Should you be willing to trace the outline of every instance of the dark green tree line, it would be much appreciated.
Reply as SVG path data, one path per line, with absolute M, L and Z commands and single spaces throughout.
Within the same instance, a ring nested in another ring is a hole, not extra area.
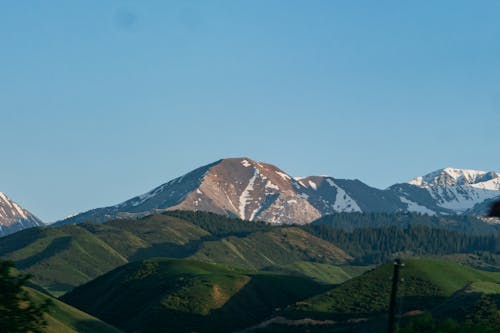
M 14 273 L 14 263 L 7 261 L 0 261 L 0 332 L 5 333 L 42 333 L 47 324 L 44 318 L 44 313 L 50 305 L 50 300 L 41 304 L 37 304 L 31 300 L 26 290 L 23 288 L 29 279 L 28 275 Z

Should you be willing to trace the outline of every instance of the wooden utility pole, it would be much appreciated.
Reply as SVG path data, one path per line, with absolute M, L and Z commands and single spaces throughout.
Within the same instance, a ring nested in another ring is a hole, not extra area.
M 390 299 L 389 314 L 388 329 L 388 333 L 396 333 L 396 321 L 397 303 L 397 299 L 398 285 L 400 281 L 400 268 L 404 265 L 399 258 L 394 260 L 394 267 L 392 281 L 392 286 Z

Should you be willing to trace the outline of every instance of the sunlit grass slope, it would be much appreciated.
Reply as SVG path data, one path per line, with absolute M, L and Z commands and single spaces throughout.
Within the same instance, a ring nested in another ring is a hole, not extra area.
M 49 298 L 52 302 L 45 316 L 48 324 L 44 332 L 49 333 L 119 333 L 121 331 L 102 321 L 79 310 L 54 298 L 40 292 L 32 288 L 26 287 L 30 298 L 36 302 L 42 302 Z

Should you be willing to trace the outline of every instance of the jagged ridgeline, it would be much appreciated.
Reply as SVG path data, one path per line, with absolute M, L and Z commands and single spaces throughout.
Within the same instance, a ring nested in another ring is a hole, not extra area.
M 388 213 L 407 212 L 414 212 L 432 215 L 470 214 L 485 215 L 488 202 L 500 197 L 500 174 L 493 172 L 448 168 L 442 169 L 414 179 L 406 183 L 396 184 L 386 189 L 379 189 L 369 186 L 358 180 L 342 179 L 326 176 L 315 176 L 295 178 L 281 169 L 271 164 L 254 161 L 248 158 L 228 158 L 206 165 L 161 185 L 149 192 L 113 206 L 98 208 L 63 219 L 58 224 L 90 222 L 102 222 L 117 218 L 133 218 L 165 211 L 180 210 L 207 211 L 251 221 L 263 220 L 271 223 L 294 224 L 307 224 L 323 216 L 341 212 L 384 212 Z

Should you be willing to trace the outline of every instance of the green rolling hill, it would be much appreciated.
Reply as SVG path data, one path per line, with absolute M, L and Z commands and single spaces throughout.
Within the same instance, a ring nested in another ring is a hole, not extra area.
M 47 322 L 47 326 L 44 331 L 47 333 L 120 333 L 121 331 L 110 325 L 92 316 L 58 300 L 30 287 L 25 287 L 29 296 L 33 301 L 42 303 L 45 299 L 50 299 L 52 303 L 49 308 L 48 312 L 44 315 Z
M 56 295 L 60 294 L 73 287 L 96 277 L 106 272 L 110 269 L 126 263 L 127 259 L 89 231 L 78 226 L 69 225 L 59 228 L 35 228 L 24 230 L 4 238 L 0 244 L 1 259 L 14 261 L 18 269 L 33 275 L 33 282 L 41 286 Z
M 143 261 L 131 263 L 116 269 L 82 286 L 63 296 L 64 301 L 119 327 L 128 332 L 229 332 L 250 326 L 268 317 L 281 308 L 325 290 L 326 286 L 302 277 L 248 271 L 220 264 L 206 263 L 189 260 L 161 259 L 150 259 Z
M 133 220 L 115 220 L 100 224 L 88 223 L 27 229 L 3 238 L 0 244 L 0 259 L 13 260 L 21 271 L 31 274 L 34 283 L 55 296 L 64 295 L 64 300 L 126 331 L 154 332 L 160 327 L 168 327 L 174 332 L 224 332 L 226 326 L 232 330 L 301 332 L 306 328 L 312 332 L 340 331 L 347 329 L 357 332 L 383 330 L 389 295 L 392 265 L 386 264 L 373 269 L 372 263 L 385 262 L 396 254 L 444 256 L 449 259 L 493 270 L 497 268 L 497 235 L 471 235 L 427 226 L 364 228 L 348 231 L 327 226 L 277 226 L 200 212 L 174 211 Z M 484 271 L 448 261 L 433 259 L 408 259 L 402 273 L 404 280 L 400 288 L 401 314 L 431 311 L 436 318 L 463 316 L 474 309 L 485 293 L 500 301 L 500 273 Z M 68 309 L 59 311 L 60 317 L 49 318 L 53 332 L 83 331 L 97 323 L 92 319 L 65 319 Z M 254 324 L 260 328 L 250 329 Z
M 429 310 L 443 300 L 470 283 L 479 282 L 500 283 L 500 273 L 482 271 L 457 264 L 440 260 L 424 259 L 411 259 L 405 261 L 405 266 L 402 270 L 401 275 L 404 280 L 401 284 L 400 293 L 402 297 L 403 311 L 420 310 Z M 295 305 L 288 311 L 295 316 L 300 313 L 308 313 L 317 317 L 332 317 L 342 318 L 346 316 L 367 316 L 381 314 L 386 312 L 390 293 L 392 270 L 392 264 L 386 264 L 349 281 L 327 292 Z
M 318 267 L 298 273 L 307 275 L 309 271 L 316 280 L 332 283 L 340 283 L 351 277 L 354 273 L 338 274 L 337 265 L 347 263 L 351 257 L 333 244 L 296 227 L 275 227 L 260 223 L 249 222 L 220 216 L 212 213 L 172 212 L 160 215 L 154 215 L 138 220 L 116 220 L 101 224 L 82 224 L 28 229 L 6 237 L 0 243 L 0 259 L 15 261 L 17 268 L 34 276 L 32 281 L 58 296 L 115 268 L 129 262 L 157 257 L 180 258 L 190 258 L 202 261 L 226 263 L 248 269 L 264 269 L 271 266 L 278 267 L 306 261 Z
M 312 326 L 311 332 L 360 332 L 383 331 L 386 320 L 391 284 L 392 264 L 386 264 L 350 280 L 326 292 L 298 302 L 276 315 L 283 316 L 292 323 L 308 318 L 324 324 Z M 436 311 L 436 315 L 445 318 L 457 316 L 457 308 L 471 308 L 483 293 L 492 294 L 500 291 L 500 273 L 483 271 L 458 264 L 441 260 L 425 259 L 409 259 L 404 261 L 405 265 L 401 272 L 402 281 L 400 285 L 398 301 L 400 305 L 399 313 L 403 315 L 425 311 Z M 305 326 L 297 325 L 292 326 L 274 323 L 265 329 L 255 331 L 292 332 L 299 332 Z

